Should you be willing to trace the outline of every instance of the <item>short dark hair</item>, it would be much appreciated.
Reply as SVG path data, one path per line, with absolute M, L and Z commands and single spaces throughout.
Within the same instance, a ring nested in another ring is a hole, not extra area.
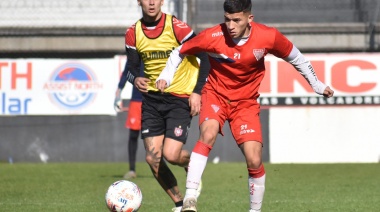
M 251 12 L 252 5 L 251 0 L 225 0 L 223 7 L 224 7 L 224 11 L 231 14 L 233 13 L 246 12 Z

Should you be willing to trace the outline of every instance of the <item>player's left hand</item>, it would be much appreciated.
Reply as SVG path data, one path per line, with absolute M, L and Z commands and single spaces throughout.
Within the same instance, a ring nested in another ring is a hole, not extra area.
M 115 94 L 114 104 L 114 108 L 116 112 L 121 112 L 122 110 L 122 106 L 123 108 L 122 104 L 121 93 L 121 89 L 117 89 L 116 93 Z
M 156 88 L 162 92 L 164 92 L 164 91 L 167 86 L 167 82 L 165 80 L 161 79 L 157 81 L 156 82 Z
M 323 96 L 329 98 L 333 96 L 334 92 L 329 86 L 327 86 L 324 91 L 323 94 Z
M 201 95 L 196 93 L 192 93 L 189 98 L 189 105 L 191 110 L 190 112 L 191 116 L 195 116 L 199 114 L 201 105 Z

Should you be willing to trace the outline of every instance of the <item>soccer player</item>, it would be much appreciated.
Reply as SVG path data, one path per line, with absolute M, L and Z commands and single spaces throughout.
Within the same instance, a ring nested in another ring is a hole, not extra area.
M 262 141 L 261 126 L 259 117 L 260 106 L 257 100 L 259 96 L 258 90 L 265 73 L 264 57 L 269 53 L 283 59 L 293 65 L 297 71 L 301 73 L 316 93 L 332 98 L 334 91 L 318 80 L 311 64 L 291 42 L 282 34 L 277 29 L 254 22 L 251 10 L 251 0 L 224 0 L 224 23 L 214 26 L 203 31 L 194 38 L 173 50 L 165 68 L 156 82 L 156 87 L 161 90 L 172 87 L 172 80 L 178 70 L 176 68 L 184 56 L 204 52 L 208 53 L 211 66 L 207 81 L 202 91 L 201 103 L 202 102 L 199 118 L 200 130 L 200 136 L 192 151 L 190 161 L 186 184 L 186 192 L 182 211 L 191 212 L 198 211 L 196 206 L 197 200 L 196 191 L 205 168 L 209 154 L 216 140 L 218 132 L 222 134 L 221 130 L 226 120 L 229 122 L 232 133 L 245 158 L 247 167 L 250 204 L 250 212 L 256 212 L 261 210 L 265 187 L 265 171 L 262 162 Z
M 155 86 L 156 79 L 165 66 L 171 51 L 183 43 L 195 36 L 193 30 L 185 23 L 172 16 L 161 11 L 164 0 L 137 0 L 138 4 L 141 6 L 143 17 L 126 31 L 126 50 L 128 59 L 127 63 L 128 69 L 127 79 L 136 86 L 143 95 L 142 104 L 142 127 L 141 132 L 146 152 L 146 160 L 150 167 L 154 176 L 159 183 L 175 204 L 173 211 L 180 211 L 183 204 L 183 198 L 178 187 L 177 180 L 165 162 L 187 168 L 189 163 L 190 153 L 182 148 L 186 141 L 192 117 L 199 113 L 200 107 L 201 91 L 208 75 L 209 65 L 207 56 L 204 52 L 196 55 L 201 60 L 200 67 L 195 56 L 185 57 L 173 79 L 171 86 L 166 89 L 159 91 Z M 139 77 L 138 72 L 140 60 L 144 62 L 144 77 Z M 197 191 L 197 196 L 200 191 L 200 186 Z
M 132 179 L 137 177 L 136 170 L 136 157 L 138 145 L 138 139 L 141 127 L 141 108 L 142 96 L 140 91 L 134 85 L 132 89 L 132 94 L 129 105 L 128 114 L 126 119 L 125 126 L 129 131 L 128 150 L 129 170 L 124 176 L 125 179 Z M 127 75 L 128 71 L 127 66 L 126 64 L 119 81 L 117 91 L 116 89 L 115 96 L 114 107 L 117 112 L 122 112 L 122 107 L 121 93 L 127 81 Z M 140 73 L 140 77 L 143 73 L 144 66 L 141 62 Z

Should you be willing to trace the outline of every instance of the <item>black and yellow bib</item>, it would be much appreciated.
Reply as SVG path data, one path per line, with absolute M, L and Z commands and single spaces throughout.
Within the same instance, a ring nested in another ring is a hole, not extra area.
M 155 87 L 156 80 L 161 72 L 164 68 L 172 50 L 180 45 L 177 40 L 174 33 L 171 15 L 166 14 L 165 24 L 162 32 L 157 38 L 148 38 L 144 33 L 141 25 L 141 21 L 137 21 L 135 30 L 136 36 L 136 48 L 144 63 L 144 71 L 145 77 L 150 79 L 151 81 L 148 86 L 148 91 L 159 91 Z M 185 94 L 190 95 L 195 87 L 198 75 L 198 63 L 195 56 L 186 56 L 178 68 L 178 70 L 175 74 L 171 85 L 164 91 L 177 94 Z

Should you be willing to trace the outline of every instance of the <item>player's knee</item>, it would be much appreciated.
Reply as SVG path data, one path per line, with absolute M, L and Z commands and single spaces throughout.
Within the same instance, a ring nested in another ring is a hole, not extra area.
M 151 166 L 149 167 L 153 167 L 156 166 L 157 162 L 155 161 L 158 159 L 154 159 L 152 156 L 148 155 L 145 157 L 146 162 Z
M 164 155 L 165 158 L 167 162 L 173 165 L 178 165 L 179 163 L 179 156 L 171 154 L 166 154 L 168 155 Z
M 217 135 L 217 133 L 206 131 L 202 131 L 200 136 L 200 140 L 204 143 L 208 145 L 213 146 L 214 143 L 216 139 Z
M 257 169 L 261 166 L 262 162 L 261 156 L 259 155 L 254 155 L 256 156 L 252 157 L 252 159 L 247 161 L 247 166 L 248 168 Z

